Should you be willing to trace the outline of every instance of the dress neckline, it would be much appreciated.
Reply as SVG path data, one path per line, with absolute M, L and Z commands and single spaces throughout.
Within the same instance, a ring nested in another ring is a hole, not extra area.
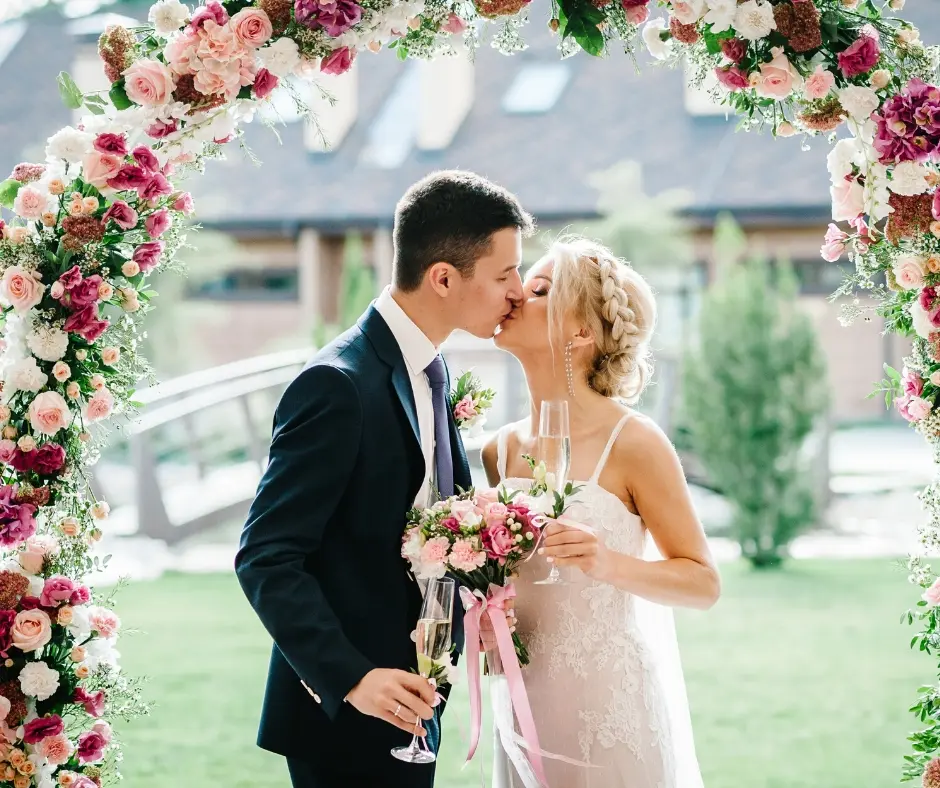
M 598 481 L 589 480 L 585 481 L 571 480 L 571 484 L 592 488 L 598 490 L 620 505 L 624 513 L 642 522 L 642 517 L 637 513 L 632 512 L 626 505 L 622 499 L 611 491 L 600 485 Z M 530 485 L 533 479 L 524 477 L 510 477 L 505 479 L 501 479 L 498 484 L 503 485 L 507 485 L 511 482 L 523 482 Z M 576 497 L 572 501 L 572 503 L 580 503 Z

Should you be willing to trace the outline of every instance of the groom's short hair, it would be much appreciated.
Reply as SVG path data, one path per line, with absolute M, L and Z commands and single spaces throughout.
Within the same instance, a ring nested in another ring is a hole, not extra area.
M 417 290 L 428 269 L 436 262 L 448 262 L 465 277 L 472 277 L 477 260 L 489 252 L 493 234 L 503 229 L 519 228 L 526 237 L 534 231 L 534 220 L 523 208 L 517 197 L 507 190 L 472 172 L 455 170 L 434 172 L 413 185 L 396 205 L 393 236 L 394 240 L 394 259 L 393 276 L 396 287 L 405 292 Z

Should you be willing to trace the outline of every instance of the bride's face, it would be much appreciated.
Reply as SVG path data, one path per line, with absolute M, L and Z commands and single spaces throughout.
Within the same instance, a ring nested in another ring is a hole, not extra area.
M 500 330 L 494 338 L 497 346 L 516 355 L 528 355 L 540 351 L 550 352 L 548 304 L 548 295 L 552 286 L 553 263 L 549 258 L 543 258 L 529 269 L 523 283 L 523 297 L 521 305 L 517 308 L 501 323 Z

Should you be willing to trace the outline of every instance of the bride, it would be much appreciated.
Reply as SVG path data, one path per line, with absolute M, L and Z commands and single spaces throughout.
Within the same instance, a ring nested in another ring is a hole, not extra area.
M 587 765 L 546 757 L 543 761 L 549 788 L 695 788 L 701 784 L 670 607 L 710 608 L 720 596 L 720 579 L 690 497 L 676 452 L 661 429 L 623 403 L 636 403 L 649 378 L 649 342 L 655 320 L 655 300 L 644 278 L 602 246 L 580 237 L 558 242 L 527 274 L 522 305 L 505 320 L 495 342 L 522 362 L 533 408 L 529 418 L 502 428 L 482 451 L 489 483 L 527 489 L 532 476 L 522 454 L 535 455 L 540 401 L 567 399 L 571 439 L 570 478 L 583 484 L 564 517 L 588 526 L 588 531 L 550 523 L 539 555 L 523 565 L 515 581 L 517 630 L 532 656 L 523 676 L 543 750 Z M 537 784 L 512 721 L 505 685 L 493 683 L 496 736 L 494 779 L 495 788 L 529 788 Z M 560 568 L 565 585 L 533 585 L 548 574 L 551 561 Z

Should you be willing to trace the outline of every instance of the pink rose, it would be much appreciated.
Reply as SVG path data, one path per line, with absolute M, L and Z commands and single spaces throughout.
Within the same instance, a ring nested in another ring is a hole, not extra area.
M 120 627 L 120 619 L 111 611 L 102 607 L 93 607 L 89 613 L 89 619 L 92 629 L 97 631 L 103 638 L 109 639 L 116 635 Z
M 156 60 L 148 59 L 143 59 L 135 62 L 124 72 L 126 93 L 132 102 L 147 107 L 160 107 L 169 101 L 176 86 L 173 73 L 162 63 Z
M 113 154 L 119 156 L 127 156 L 126 137 L 122 134 L 108 133 L 99 134 L 94 142 L 94 146 L 96 150 L 102 153 Z
M 96 762 L 102 760 L 103 756 L 103 752 L 107 744 L 103 736 L 99 733 L 95 731 L 89 731 L 80 735 L 78 741 L 78 756 L 79 762 L 83 764 Z
M 190 193 L 186 192 L 177 197 L 172 206 L 174 210 L 181 212 L 187 215 L 191 215 L 194 211 L 194 202 Z
M 163 234 L 171 225 L 171 219 L 169 213 L 166 209 L 162 209 L 150 215 L 146 220 L 145 225 L 147 231 L 151 238 L 157 238 Z
M 69 601 L 75 589 L 75 585 L 71 579 L 64 576 L 58 575 L 48 578 L 45 582 L 43 589 L 40 596 L 40 602 L 42 606 L 47 608 L 58 607 L 60 603 L 64 603 Z
M 830 190 L 832 199 L 832 218 L 836 221 L 847 221 L 855 219 L 864 212 L 864 189 L 853 177 L 840 179 L 832 185 Z
M 925 399 L 918 397 L 912 397 L 907 406 L 908 413 L 913 421 L 919 421 L 927 417 L 930 413 L 932 409 L 932 403 Z
M 646 22 L 650 14 L 648 5 L 631 5 L 624 8 L 627 21 L 635 25 L 640 25 Z
M 68 427 L 72 420 L 72 415 L 65 400 L 57 392 L 47 391 L 37 395 L 30 404 L 27 417 L 34 430 L 44 435 L 54 435 L 61 429 Z
M 252 48 L 259 48 L 273 36 L 273 26 L 267 14 L 262 10 L 254 8 L 244 8 L 232 17 L 230 25 L 236 39 L 244 46 Z
M 454 415 L 457 420 L 469 420 L 475 418 L 478 414 L 473 402 L 472 396 L 468 394 L 456 404 L 454 411 Z
M 487 505 L 485 511 L 485 519 L 486 523 L 490 528 L 504 524 L 508 513 L 507 508 L 503 503 L 492 503 Z
M 70 757 L 72 752 L 72 746 L 68 738 L 64 735 L 56 735 L 43 740 L 39 748 L 40 754 L 47 759 L 49 763 L 55 766 L 60 766 L 66 764 Z
M 451 13 L 441 28 L 442 31 L 455 35 L 461 34 L 466 30 L 467 26 L 466 22 L 455 13 Z
M 159 241 L 150 241 L 142 244 L 136 248 L 132 256 L 133 261 L 139 265 L 141 271 L 148 272 L 157 266 L 163 249 L 163 243 Z
M 491 503 L 496 503 L 499 499 L 499 491 L 493 487 L 488 489 L 480 490 L 475 492 L 474 499 L 475 503 L 479 506 Z
M 91 151 L 84 157 L 82 165 L 82 175 L 85 181 L 99 189 L 104 188 L 111 179 L 115 177 L 122 167 L 123 162 L 121 157 L 114 154 Z
M 150 180 L 150 174 L 138 165 L 124 165 L 115 176 L 108 181 L 109 186 L 117 190 L 122 190 L 139 189 L 146 185 Z
M 825 242 L 821 250 L 821 255 L 823 259 L 829 262 L 836 262 L 844 253 L 846 248 L 845 243 L 849 236 L 834 224 L 830 222 L 825 238 Z
M 151 124 L 146 130 L 147 135 L 155 139 L 162 139 L 178 131 L 178 121 L 174 119 L 169 122 L 158 120 Z
M 844 76 L 850 78 L 867 73 L 877 64 L 880 56 L 880 46 L 877 38 L 863 33 L 852 45 L 838 55 L 838 64 Z
M 70 606 L 74 606 L 86 604 L 90 601 L 91 597 L 90 590 L 85 586 L 80 586 L 76 587 L 69 601 Z
M 923 286 L 925 277 L 924 262 L 921 258 L 915 255 L 905 255 L 897 260 L 892 269 L 898 285 L 907 290 L 918 289 Z
M 215 0 L 211 0 L 203 7 L 199 8 L 190 21 L 190 28 L 193 30 L 199 30 L 207 21 L 211 20 L 218 25 L 224 25 L 229 19 L 229 15 L 219 1 Z
M 101 220 L 106 223 L 109 220 L 113 220 L 122 230 L 130 230 L 137 226 L 139 218 L 138 214 L 129 204 L 122 200 L 116 200 L 106 211 Z
M 51 639 L 52 629 L 51 620 L 47 612 L 37 609 L 20 611 L 16 616 L 11 633 L 13 646 L 24 652 L 32 652 L 48 644 Z
M 756 86 L 757 94 L 767 98 L 786 99 L 803 80 L 780 48 L 775 48 L 772 52 L 775 57 L 768 63 L 762 63 L 760 67 L 760 80 Z
M 103 691 L 98 691 L 94 693 L 88 693 L 84 688 L 78 687 L 73 694 L 73 702 L 83 706 L 87 714 L 93 717 L 99 717 L 103 714 L 105 697 Z
M 42 741 L 48 737 L 60 735 L 64 730 L 64 723 L 59 715 L 51 715 L 37 718 L 25 724 L 23 738 L 25 743 L 35 745 Z
M 0 462 L 7 464 L 11 462 L 17 449 L 17 444 L 13 440 L 5 439 L 0 441 Z
M 137 189 L 140 199 L 150 201 L 156 200 L 160 197 L 168 195 L 172 193 L 173 189 L 166 177 L 160 172 L 156 172 L 151 176 L 147 182 Z
M 152 150 L 152 149 L 144 145 L 136 147 L 133 151 L 132 155 L 136 162 L 145 170 L 149 172 L 158 172 L 160 168 L 159 160 Z
M 320 71 L 327 74 L 340 75 L 349 70 L 355 58 L 356 53 L 348 47 L 342 47 L 335 50 L 321 62 Z
M 722 85 L 732 91 L 736 91 L 744 89 L 748 87 L 749 83 L 747 75 L 736 66 L 726 66 L 715 69 L 715 73 L 718 80 Z
M 804 93 L 808 99 L 815 100 L 825 97 L 832 89 L 835 83 L 835 77 L 831 72 L 825 69 L 822 65 L 818 65 L 813 73 L 806 80 L 804 87 Z
M 254 93 L 256 98 L 260 100 L 267 98 L 277 86 L 279 81 L 277 77 L 265 68 L 261 68 L 258 72 L 255 78 L 254 85 Z
M 473 501 L 463 500 L 455 500 L 450 507 L 451 515 L 457 518 L 462 525 L 469 526 L 475 525 L 481 522 L 482 511 L 475 505 Z
M 514 547 L 514 541 L 511 532 L 503 525 L 496 525 L 486 528 L 482 533 L 482 541 L 484 549 L 488 557 L 496 559 L 505 558 Z
M 14 210 L 16 214 L 25 219 L 33 221 L 38 221 L 47 210 L 48 202 L 48 198 L 37 189 L 29 186 L 20 189 L 15 199 L 14 206 Z
M 0 290 L 5 298 L 17 312 L 27 312 L 41 302 L 45 287 L 29 273 L 20 267 L 15 265 L 6 270 L 0 283 Z
M 89 421 L 99 421 L 108 417 L 113 412 L 114 402 L 113 396 L 109 390 L 104 388 L 97 391 L 88 401 L 85 414 Z
M 92 725 L 92 730 L 102 736 L 106 744 L 110 743 L 113 734 L 111 725 L 106 720 L 98 720 Z
M 65 293 L 65 288 L 61 281 L 57 281 L 53 283 L 50 289 L 50 295 L 53 299 L 58 300 L 62 298 Z

